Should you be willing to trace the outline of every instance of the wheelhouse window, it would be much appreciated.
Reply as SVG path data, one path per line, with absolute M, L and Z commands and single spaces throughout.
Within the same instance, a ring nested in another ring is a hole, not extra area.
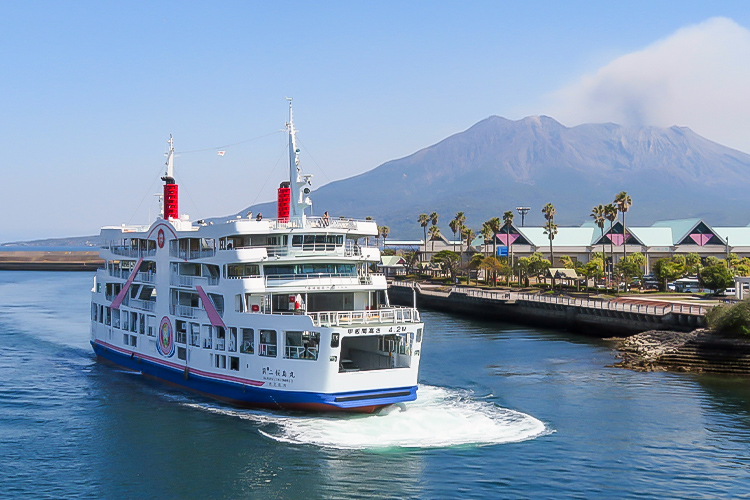
M 343 246 L 343 235 L 313 234 L 308 234 L 304 235 L 293 235 L 292 240 L 292 247 L 300 248 L 304 251 L 319 251 L 334 250 L 336 246 Z
M 286 331 L 285 353 L 283 357 L 291 359 L 304 359 L 315 360 L 318 358 L 320 335 L 318 332 L 303 331 Z
M 234 264 L 227 264 L 225 267 L 225 276 L 229 279 L 235 279 L 260 276 L 260 267 L 256 264 L 236 263 Z
M 267 357 L 277 357 L 277 332 L 273 330 L 260 330 L 259 355 Z

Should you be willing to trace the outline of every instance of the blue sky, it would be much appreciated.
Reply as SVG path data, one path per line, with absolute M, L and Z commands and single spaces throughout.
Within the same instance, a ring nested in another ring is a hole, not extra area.
M 516 119 L 532 114 L 547 114 L 570 126 L 587 121 L 625 121 L 636 115 L 643 125 L 686 125 L 711 139 L 750 153 L 747 92 L 735 92 L 748 84 L 746 49 L 750 48 L 750 5 L 746 2 L 389 2 L 106 2 L 0 1 L 0 207 L 6 215 L 0 230 L 0 241 L 96 234 L 101 225 L 144 222 L 156 215 L 166 140 L 173 133 L 178 156 L 174 165 L 182 196 L 180 210 L 196 218 L 231 214 L 252 203 L 271 200 L 285 170 L 283 129 L 287 111 L 285 97 L 293 96 L 304 167 L 318 185 L 373 169 L 383 162 L 411 154 L 494 114 Z M 627 105 L 605 106 L 591 100 L 602 88 L 627 90 L 607 97 L 607 103 L 633 103 L 633 87 L 643 109 L 622 109 Z M 707 53 L 664 70 L 663 58 L 673 61 L 689 44 L 708 46 Z M 651 89 L 684 82 L 672 100 L 659 97 Z M 216 148 L 230 144 L 224 157 L 217 156 Z M 720 65 L 703 70 L 709 60 Z

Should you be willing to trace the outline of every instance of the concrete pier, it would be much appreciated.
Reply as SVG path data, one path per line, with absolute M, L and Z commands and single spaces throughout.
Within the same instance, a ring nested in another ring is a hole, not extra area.
M 666 302 L 636 303 L 619 300 L 584 299 L 561 296 L 550 296 L 509 291 L 488 291 L 465 287 L 453 287 L 446 291 L 426 288 L 411 282 L 393 282 L 389 288 L 389 295 L 393 303 L 411 305 L 415 299 L 419 308 L 433 309 L 522 324 L 562 329 L 602 337 L 625 336 L 656 329 L 665 330 L 688 331 L 705 326 L 705 314 L 710 307 Z

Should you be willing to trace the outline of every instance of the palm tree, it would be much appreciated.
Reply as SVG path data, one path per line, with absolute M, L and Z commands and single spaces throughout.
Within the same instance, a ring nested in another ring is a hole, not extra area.
M 435 225 L 434 225 L 429 228 L 429 237 L 431 241 L 431 250 L 434 254 L 434 240 L 440 238 L 441 234 L 439 227 Z
M 555 224 L 553 219 L 549 219 L 543 226 L 544 232 L 548 237 L 550 244 L 550 259 L 551 267 L 553 267 L 554 258 L 552 242 L 558 232 L 558 228 L 557 224 Z M 554 281 L 553 284 L 554 287 Z
M 605 207 L 601 204 L 593 207 L 590 215 L 594 220 L 595 224 L 599 227 L 601 232 L 602 246 L 602 251 L 604 254 L 603 230 L 605 222 Z
M 497 233 L 499 233 L 501 228 L 501 222 L 498 217 L 494 217 L 487 221 L 488 225 L 492 232 L 493 250 L 493 254 L 496 258 L 497 254 Z
M 485 242 L 485 248 L 487 245 L 487 241 L 494 241 L 494 234 L 490 225 L 490 221 L 485 221 L 482 226 L 480 233 L 483 237 Z
M 427 231 L 427 227 L 430 221 L 430 219 L 428 215 L 424 213 L 423 213 L 418 216 L 418 220 L 417 221 L 421 226 L 423 228 L 424 234 L 424 253 L 426 253 Z
M 615 205 L 610 203 L 604 206 L 604 215 L 606 219 L 610 222 L 610 258 L 612 265 L 610 269 L 609 278 L 609 283 L 611 287 L 612 281 L 612 275 L 614 264 L 613 254 L 613 250 L 612 231 L 614 222 L 617 220 L 618 214 L 617 207 L 616 209 Z
M 390 230 L 388 226 L 381 226 L 380 231 L 380 235 L 382 236 L 383 240 L 383 245 L 385 249 L 386 243 L 386 238 L 388 237 L 389 233 Z
M 512 225 L 514 216 L 513 211 L 506 211 L 503 215 L 503 224 L 506 229 L 506 243 L 510 250 L 509 261 L 511 272 L 509 279 L 508 286 L 510 286 L 510 282 L 512 278 L 513 272 L 513 259 L 512 242 L 509 237 L 509 232 Z
M 464 225 L 466 218 L 463 212 L 458 212 L 455 216 L 453 220 L 449 224 L 449 225 L 454 234 L 454 253 L 455 251 L 455 245 L 456 233 L 462 236 Z
M 626 255 L 626 247 L 627 235 L 625 221 L 625 214 L 629 209 L 632 204 L 632 199 L 625 191 L 621 191 L 615 198 L 614 203 L 616 206 L 618 211 L 622 213 L 623 231 L 623 257 L 627 256 Z
M 435 212 L 433 210 L 429 216 L 430 222 L 431 220 L 431 225 L 436 226 L 438 222 L 439 215 Z
M 476 237 L 475 231 L 468 227 L 462 227 L 462 236 L 464 241 L 465 239 L 467 246 L 467 253 L 469 249 L 471 244 L 471 243 Z M 470 277 L 467 269 L 467 282 Z M 461 260 L 463 263 L 463 255 Z M 463 251 L 462 249 L 462 255 Z
M 550 262 L 552 267 L 554 267 L 554 258 L 553 254 L 552 241 L 557 233 L 557 226 L 554 222 L 554 217 L 556 214 L 556 209 L 551 203 L 547 203 L 542 209 L 542 211 L 547 222 L 543 227 L 545 229 L 544 234 L 547 234 L 550 242 Z

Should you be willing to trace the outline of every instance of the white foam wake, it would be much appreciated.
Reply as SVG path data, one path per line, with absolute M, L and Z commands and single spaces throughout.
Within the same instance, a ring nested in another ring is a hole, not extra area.
M 490 402 L 475 399 L 465 392 L 436 387 L 420 385 L 418 400 L 398 406 L 390 411 L 375 415 L 329 414 L 305 416 L 226 409 L 214 406 L 194 405 L 206 410 L 229 414 L 254 421 L 262 425 L 260 432 L 267 437 L 282 442 L 314 445 L 327 448 L 348 449 L 428 448 L 468 445 L 481 446 L 517 442 L 535 438 L 548 432 L 544 424 L 535 418 L 519 412 L 499 407 Z

